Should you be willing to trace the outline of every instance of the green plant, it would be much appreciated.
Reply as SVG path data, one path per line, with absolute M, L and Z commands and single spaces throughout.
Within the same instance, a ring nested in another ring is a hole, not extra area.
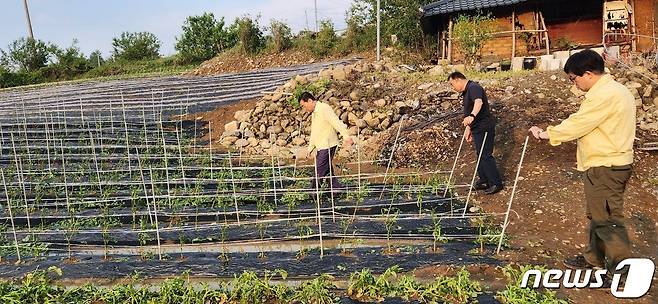
M 397 228 L 397 221 L 399 214 L 399 210 L 394 208 L 389 209 L 382 209 L 382 216 L 384 216 L 384 223 L 386 231 L 387 242 L 388 252 L 391 252 L 391 239 L 393 231 Z
M 437 252 L 437 243 L 447 243 L 448 239 L 442 235 L 442 233 L 441 218 L 433 216 L 432 220 L 433 222 L 433 227 L 432 231 L 433 239 L 433 251 Z
M 287 102 L 297 108 L 301 107 L 300 106 L 298 100 L 302 93 L 309 92 L 313 94 L 316 98 L 320 95 L 326 92 L 331 82 L 330 80 L 321 80 L 307 84 L 297 84 L 293 91 L 292 96 L 288 97 Z
M 476 281 L 470 280 L 470 273 L 463 268 L 453 277 L 439 277 L 434 282 L 427 285 L 420 297 L 422 303 L 435 303 L 439 302 L 456 303 L 469 303 L 474 299 L 482 292 L 480 284 Z
M 217 21 L 212 13 L 204 13 L 203 15 L 197 16 L 189 16 L 186 20 L 182 27 L 182 35 L 176 40 L 175 48 L 179 53 L 183 60 L 189 62 L 197 62 L 209 59 L 215 56 L 221 52 L 234 46 L 237 42 L 237 37 L 235 32 L 229 31 L 228 27 L 225 27 L 225 22 L 223 17 Z
M 420 283 L 415 280 L 413 276 L 407 275 L 402 275 L 399 279 L 396 285 L 396 296 L 398 296 L 404 300 L 407 301 L 415 300 L 420 298 L 423 292 L 424 288 Z
M 331 53 L 334 49 L 338 40 L 335 31 L 334 26 L 332 22 L 328 20 L 320 21 L 320 28 L 315 39 L 313 46 L 310 50 L 317 56 L 322 57 L 326 56 Z
M 73 218 L 71 218 L 61 222 L 61 226 L 66 229 L 65 232 L 65 236 L 67 243 L 68 260 L 72 258 L 71 245 L 71 241 L 73 237 L 77 234 L 80 228 L 80 224 L 77 219 Z
M 520 287 L 524 273 L 530 270 L 539 270 L 543 273 L 547 272 L 547 268 L 543 266 L 525 265 L 520 265 L 510 264 L 503 267 L 502 271 L 508 281 L 508 283 L 505 290 L 497 292 L 496 299 L 505 304 L 519 304 L 530 303 L 553 304 L 568 304 L 569 300 L 558 299 L 555 292 L 550 290 L 545 290 L 545 292 L 541 293 L 531 288 L 524 288 Z
M 297 224 L 297 227 L 299 239 L 300 251 L 298 254 L 298 258 L 300 258 L 304 256 L 305 252 L 303 249 L 302 242 L 305 238 L 311 235 L 313 235 L 314 232 L 307 222 L 302 221 Z
M 0 62 L 6 67 L 21 71 L 34 72 L 41 68 L 45 67 L 52 56 L 54 49 L 53 45 L 40 40 L 28 38 L 21 38 L 16 40 L 15 40 L 7 47 L 7 51 L 1 50 L 2 57 Z
M 272 20 L 269 29 L 271 33 L 272 37 L 272 41 L 274 49 L 274 51 L 279 52 L 283 51 L 291 47 L 292 43 L 292 31 L 290 27 L 285 23 L 281 21 L 276 20 Z
M 159 56 L 160 42 L 154 34 L 147 32 L 138 32 L 134 33 L 124 32 L 118 37 L 113 38 L 112 44 L 113 48 L 112 53 L 115 58 L 121 60 L 126 60 L 130 61 L 137 60 L 158 58 Z
M 392 279 L 395 278 L 400 270 L 399 266 L 392 266 L 376 278 L 375 278 L 370 269 L 365 268 L 358 272 L 351 274 L 349 281 L 347 293 L 348 296 L 353 299 L 364 302 L 370 302 L 372 301 L 381 302 L 387 297 L 395 295 L 397 291 Z
M 580 45 L 566 37 L 559 37 L 556 41 L 554 45 L 555 48 L 561 50 L 572 50 L 578 48 Z
M 287 272 L 280 269 L 278 269 L 272 272 L 266 271 L 263 280 L 259 279 L 257 275 L 253 272 L 245 271 L 240 276 L 235 278 L 230 284 L 233 289 L 229 298 L 229 302 L 238 302 L 242 304 L 253 303 L 268 303 L 271 301 L 282 301 L 286 299 L 290 291 L 288 287 L 284 284 L 274 285 L 270 284 L 271 279 L 278 275 L 285 280 L 287 277 Z
M 313 280 L 302 283 L 298 289 L 294 293 L 290 300 L 294 303 L 307 304 L 330 304 L 337 303 L 339 299 L 336 296 L 331 290 L 337 287 L 330 281 L 334 278 L 328 274 L 323 274 Z
M 231 26 L 231 30 L 237 34 L 240 50 L 247 54 L 255 54 L 261 51 L 265 45 L 265 41 L 258 22 L 259 16 L 253 19 L 250 16 L 246 15 L 235 19 L 234 23 Z
M 494 19 L 489 15 L 476 14 L 472 16 L 464 15 L 460 15 L 454 20 L 454 24 L 452 34 L 456 41 L 459 49 L 468 61 L 472 64 L 479 59 L 481 49 L 487 41 L 493 38 L 493 33 L 497 30 Z

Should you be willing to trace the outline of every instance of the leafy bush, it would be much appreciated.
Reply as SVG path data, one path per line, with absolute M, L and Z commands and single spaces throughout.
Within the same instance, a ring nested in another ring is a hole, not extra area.
M 453 35 L 457 42 L 457 45 L 459 49 L 468 61 L 472 63 L 479 59 L 481 49 L 487 41 L 493 38 L 493 34 L 496 30 L 495 20 L 489 15 L 482 15 L 478 14 L 473 16 L 461 15 L 456 18 L 453 29 Z
M 156 36 L 149 32 L 139 32 L 133 33 L 127 32 L 123 32 L 120 37 L 113 38 L 112 44 L 113 48 L 112 52 L 114 57 L 119 60 L 131 60 L 154 59 L 159 57 L 160 42 Z
M 329 55 L 334 49 L 337 43 L 338 39 L 336 35 L 334 27 L 332 22 L 328 20 L 325 20 L 320 22 L 320 29 L 316 37 L 314 44 L 312 48 L 312 52 L 317 56 L 323 57 Z
M 418 8 L 435 1 L 436 0 L 389 0 L 380 2 L 381 37 L 383 46 L 391 43 L 390 39 L 391 35 L 396 35 L 400 44 L 405 47 L 424 48 L 432 47 L 426 41 L 422 30 L 420 26 Z M 376 42 L 376 7 L 377 0 L 355 0 L 348 12 L 348 28 L 346 34 L 346 43 L 350 44 L 359 48 L 366 46 L 374 46 Z
M 21 38 L 13 41 L 8 47 L 7 51 L 2 50 L 2 64 L 8 68 L 20 71 L 27 71 L 32 72 L 37 70 L 46 66 L 52 57 L 54 49 L 52 45 L 43 41 L 29 38 Z
M 99 67 L 105 63 L 105 59 L 103 58 L 100 50 L 95 50 L 89 55 L 88 59 L 88 63 L 91 67 L 95 68 Z
M 229 31 L 228 27 L 225 27 L 225 22 L 223 17 L 217 21 L 212 13 L 205 13 L 200 16 L 189 16 L 182 27 L 183 33 L 176 41 L 175 49 L 179 52 L 183 60 L 191 62 L 197 62 L 209 59 L 226 49 L 233 47 L 237 42 L 237 37 L 235 32 Z
M 313 94 L 317 98 L 327 90 L 329 85 L 332 82 L 329 80 L 320 80 L 315 82 L 301 85 L 299 84 L 296 86 L 291 96 L 287 98 L 287 102 L 297 108 L 300 106 L 298 100 L 302 93 L 309 92 Z
M 350 9 L 347 13 L 347 28 L 343 37 L 337 47 L 340 53 L 346 54 L 355 50 L 364 50 L 375 46 L 376 42 L 376 28 L 375 24 L 371 22 L 370 17 L 363 12 L 367 12 L 367 6 L 361 1 L 355 1 Z
M 334 293 L 330 290 L 337 288 L 330 280 L 334 279 L 329 275 L 323 274 L 318 277 L 310 281 L 305 282 L 296 290 L 291 299 L 292 303 L 309 304 L 327 304 L 338 303 L 338 299 Z
M 265 41 L 258 22 L 258 17 L 254 19 L 248 16 L 243 16 L 235 20 L 231 27 L 231 31 L 237 33 L 240 48 L 244 53 L 251 54 L 255 54 L 261 51 L 265 46 Z
M 47 67 L 51 70 L 51 75 L 45 75 L 50 79 L 70 79 L 91 69 L 88 59 L 84 55 L 77 46 L 77 40 L 74 40 L 73 44 L 69 47 L 61 49 L 55 47 L 53 52 L 57 62 Z
M 276 20 L 272 20 L 269 29 L 271 33 L 272 37 L 272 43 L 275 51 L 280 52 L 287 49 L 291 47 L 292 43 L 292 31 L 290 27 L 286 23 Z
M 36 84 L 45 81 L 42 75 L 38 71 L 30 72 L 25 71 L 21 72 L 12 72 L 4 68 L 0 68 L 0 88 L 6 88 L 27 85 Z

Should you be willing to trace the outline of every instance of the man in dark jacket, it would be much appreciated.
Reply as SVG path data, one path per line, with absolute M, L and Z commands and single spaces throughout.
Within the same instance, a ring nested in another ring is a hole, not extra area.
M 495 133 L 495 119 L 491 114 L 487 97 L 485 92 L 481 85 L 476 82 L 468 80 L 461 72 L 453 72 L 448 76 L 448 80 L 455 91 L 462 93 L 464 115 L 463 124 L 466 128 L 465 135 L 467 142 L 474 142 L 474 146 L 476 150 L 476 156 L 482 151 L 479 165 L 477 170 L 479 179 L 473 187 L 477 190 L 484 190 L 484 194 L 494 194 L 502 190 L 503 186 L 501 176 L 497 168 L 493 153 Z

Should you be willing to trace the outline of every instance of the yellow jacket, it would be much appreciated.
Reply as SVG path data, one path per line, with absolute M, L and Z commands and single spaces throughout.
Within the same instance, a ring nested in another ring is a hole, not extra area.
M 592 167 L 606 166 L 604 167 L 627 165 L 633 163 L 633 143 L 635 138 L 636 122 L 636 113 L 635 98 L 627 88 L 614 80 L 611 76 L 606 74 L 601 77 L 587 93 L 578 111 L 556 126 L 549 126 L 547 130 L 550 144 L 556 146 L 564 142 L 577 139 L 577 170 L 584 171 Z
M 346 125 L 342 122 L 329 105 L 318 101 L 312 114 L 311 131 L 308 151 L 310 152 L 315 149 L 319 150 L 328 149 L 339 144 L 337 133 L 338 131 L 344 138 L 348 138 L 350 135 Z

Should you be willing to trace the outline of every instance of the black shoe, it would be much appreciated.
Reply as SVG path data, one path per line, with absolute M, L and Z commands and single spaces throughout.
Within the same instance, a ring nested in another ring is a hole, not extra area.
M 497 193 L 503 189 L 503 185 L 493 185 L 484 191 L 484 194 L 489 195 L 491 195 Z
M 589 263 L 582 255 L 578 255 L 578 256 L 567 259 L 563 262 L 566 267 L 572 269 L 576 270 L 581 269 L 602 269 L 602 265 L 594 265 Z
M 477 182 L 472 188 L 472 189 L 477 191 L 480 190 L 485 190 L 489 188 L 490 187 L 486 184 L 488 183 L 481 182 Z

